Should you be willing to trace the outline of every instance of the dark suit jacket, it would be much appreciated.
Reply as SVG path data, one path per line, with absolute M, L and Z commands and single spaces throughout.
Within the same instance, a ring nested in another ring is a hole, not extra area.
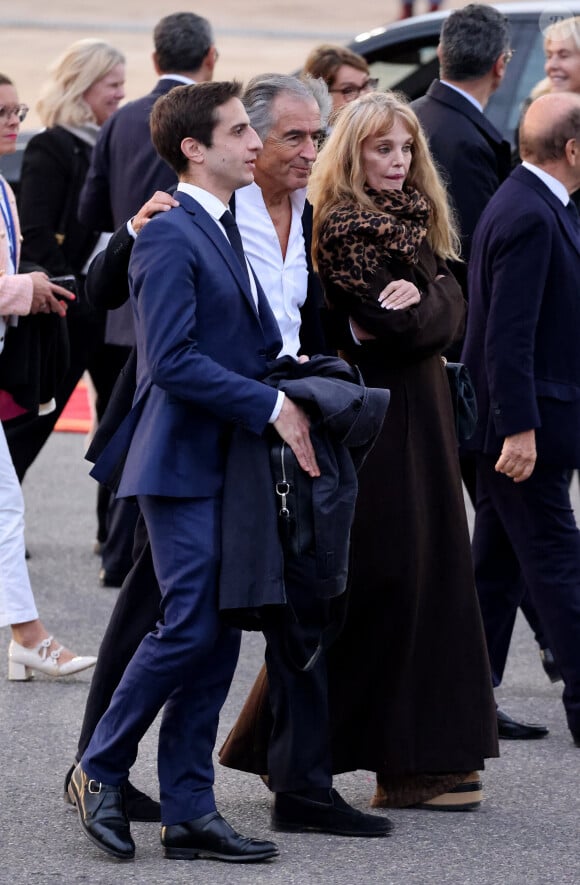
M 127 302 L 129 298 L 128 266 L 135 240 L 129 233 L 126 223 L 121 225 L 108 242 L 107 247 L 96 255 L 90 265 L 85 282 L 85 290 L 87 299 L 93 308 L 99 311 L 117 309 Z
M 99 231 L 114 231 L 135 214 L 156 190 L 167 190 L 176 184 L 176 174 L 158 155 L 151 141 L 149 123 L 150 112 L 156 100 L 181 83 L 168 78 L 159 80 L 151 93 L 120 108 L 103 126 L 93 153 L 92 161 L 80 199 L 79 218 L 85 224 Z M 131 310 L 127 304 L 107 317 L 107 341 L 114 344 L 130 346 L 135 342 Z
M 18 202 L 23 240 L 22 247 L 22 259 L 42 266 L 51 275 L 80 274 L 98 239 L 97 228 L 79 223 L 77 215 L 80 194 L 90 163 L 92 150 L 91 146 L 59 125 L 38 133 L 31 139 L 24 152 Z
M 433 156 L 448 184 L 450 196 L 457 211 L 462 242 L 462 256 L 466 263 L 470 256 L 472 236 L 478 221 L 489 200 L 510 171 L 510 147 L 490 121 L 464 97 L 436 79 L 429 88 L 425 96 L 411 103 L 426 133 Z M 452 268 L 465 293 L 466 267 L 455 264 Z
M 106 249 L 95 257 L 90 267 L 86 282 L 86 291 L 89 302 L 97 309 L 116 309 L 129 298 L 128 266 L 135 241 L 128 232 L 124 223 L 112 237 Z M 328 352 L 321 317 L 324 306 L 322 288 L 318 277 L 313 270 L 310 250 L 312 235 L 312 206 L 306 203 L 303 215 L 303 226 L 308 268 L 308 287 L 306 300 L 301 309 L 301 328 L 300 333 L 301 351 L 309 355 Z M 114 389 L 105 414 L 86 454 L 86 458 L 94 463 L 129 411 L 132 403 L 135 390 L 136 352 L 132 351 Z M 115 471 L 106 481 L 115 491 L 120 476 Z M 235 214 L 235 193 L 230 202 L 231 209 Z
M 336 357 L 316 356 L 302 364 L 286 355 L 272 363 L 266 381 L 300 404 L 312 418 L 311 439 L 322 475 L 314 482 L 301 472 L 292 455 L 286 462 L 291 490 L 289 506 L 291 513 L 292 534 L 313 535 L 298 551 L 282 544 L 278 521 L 279 503 L 273 493 L 272 475 L 279 476 L 277 467 L 271 463 L 270 439 L 257 437 L 236 426 L 228 453 L 222 517 L 222 536 L 224 540 L 220 577 L 220 609 L 243 610 L 243 617 L 229 622 L 255 629 L 262 629 L 270 613 L 268 606 L 286 604 L 284 573 L 292 574 L 300 559 L 310 593 L 326 599 L 340 595 L 346 587 L 349 552 L 349 539 L 358 487 L 356 472 L 374 443 L 383 423 L 390 397 L 389 390 L 365 387 L 359 371 Z M 277 444 L 273 449 L 280 464 L 281 450 Z M 266 606 L 257 619 L 255 610 Z M 301 554 L 308 545 L 308 555 Z
M 476 432 L 467 444 L 468 448 L 495 455 L 500 451 L 505 436 L 535 428 L 539 460 L 569 468 L 580 466 L 580 349 L 578 342 L 580 323 L 580 233 L 563 205 L 533 173 L 518 166 L 489 203 L 474 234 L 469 274 L 470 304 L 463 357 L 471 373 L 476 390 L 480 415 Z
M 276 392 L 258 380 L 265 374 L 267 361 L 276 355 L 281 345 L 278 327 L 262 290 L 258 287 L 258 311 L 255 306 L 249 284 L 228 241 L 202 207 L 187 194 L 178 193 L 179 207 L 154 218 L 141 232 L 134 247 L 129 268 L 138 350 L 137 385 L 134 408 L 112 439 L 95 468 L 94 475 L 107 462 L 116 464 L 128 445 L 119 491 L 120 497 L 143 494 L 176 497 L 212 496 L 219 492 L 223 482 L 224 460 L 232 421 L 257 434 L 263 433 L 276 402 Z

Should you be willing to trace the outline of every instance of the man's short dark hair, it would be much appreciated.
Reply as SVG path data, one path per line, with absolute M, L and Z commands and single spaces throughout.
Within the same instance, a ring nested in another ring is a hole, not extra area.
M 469 4 L 463 8 L 456 10 L 447 17 L 443 24 L 440 39 L 441 78 L 453 81 L 466 81 L 478 79 L 488 74 L 501 54 L 509 48 L 510 38 L 508 18 L 492 7 L 479 4 Z
M 522 159 L 537 165 L 542 165 L 548 162 L 560 160 L 564 157 L 566 145 L 570 140 L 574 139 L 580 143 L 580 107 L 573 107 L 555 121 L 551 129 L 529 134 L 526 130 L 525 117 L 520 126 L 519 139 L 520 154 Z
M 150 124 L 152 142 L 158 153 L 174 170 L 178 175 L 186 170 L 188 161 L 181 149 L 182 140 L 192 138 L 211 148 L 213 141 L 213 133 L 218 120 L 217 109 L 231 99 L 241 97 L 241 84 L 235 81 L 220 81 L 178 86 L 156 100 L 151 113 Z
M 154 44 L 158 67 L 163 73 L 196 72 L 201 66 L 203 61 L 214 41 L 211 25 L 207 19 L 193 13 L 183 12 L 169 15 L 161 19 L 156 26 L 153 34 Z

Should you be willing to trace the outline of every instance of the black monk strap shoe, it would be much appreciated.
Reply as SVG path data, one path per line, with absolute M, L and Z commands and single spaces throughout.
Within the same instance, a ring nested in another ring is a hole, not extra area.
M 107 853 L 119 859 L 133 859 L 135 852 L 135 846 L 131 836 L 129 822 L 126 812 L 122 787 L 104 784 L 89 778 L 79 764 L 74 770 L 71 776 L 68 789 L 71 802 L 76 805 L 82 830 L 95 845 Z
M 138 789 L 129 781 L 123 786 L 125 802 L 125 810 L 130 821 L 137 822 L 161 822 L 161 816 L 160 803 Z M 68 789 L 71 777 L 76 765 L 76 763 L 70 767 L 65 776 L 64 787 L 64 802 L 70 806 L 73 805 Z
M 191 860 L 198 859 L 213 859 L 231 862 L 255 862 L 268 860 L 279 855 L 278 847 L 273 842 L 248 838 L 237 833 L 219 813 L 215 811 L 196 819 L 175 825 L 163 826 L 161 830 L 161 840 L 166 858 Z
M 335 789 L 329 789 L 329 802 L 322 802 L 294 793 L 276 793 L 272 816 L 272 825 L 275 830 L 290 832 L 317 832 L 354 837 L 386 837 L 392 829 L 392 823 L 387 817 L 368 814 L 361 812 L 347 804 Z
M 542 738 L 549 734 L 549 730 L 546 726 L 517 721 L 498 708 L 496 712 L 497 716 L 497 724 L 499 737 L 504 739 L 521 740 Z

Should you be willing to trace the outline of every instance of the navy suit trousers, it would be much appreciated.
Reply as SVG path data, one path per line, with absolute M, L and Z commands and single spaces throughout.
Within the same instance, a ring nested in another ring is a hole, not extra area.
M 492 647 L 497 640 L 499 628 L 506 609 L 505 587 L 527 587 L 565 684 L 563 700 L 570 729 L 576 734 L 580 734 L 580 535 L 570 501 L 569 470 L 538 464 L 529 480 L 518 483 L 495 471 L 496 456 L 479 455 L 477 459 L 477 505 L 473 541 L 473 552 L 476 582 L 487 638 Z M 504 565 L 504 573 L 500 574 L 494 562 L 499 555 Z
M 215 810 L 212 754 L 216 738 L 220 710 L 228 693 L 239 653 L 241 632 L 223 624 L 219 617 L 217 603 L 217 580 L 220 557 L 220 498 L 183 499 L 142 496 L 138 501 L 148 529 L 155 570 L 161 591 L 161 616 L 155 630 L 145 636 L 127 667 L 108 708 L 96 728 L 81 761 L 88 776 L 106 784 L 121 784 L 126 780 L 136 756 L 139 742 L 160 710 L 164 706 L 159 735 L 158 764 L 163 824 L 170 825 L 196 818 Z

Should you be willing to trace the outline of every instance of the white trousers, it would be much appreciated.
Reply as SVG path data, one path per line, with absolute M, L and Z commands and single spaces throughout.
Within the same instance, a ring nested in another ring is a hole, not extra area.
M 25 559 L 24 520 L 24 502 L 19 482 L 12 462 L 3 428 L 0 421 L 0 627 L 34 620 L 38 618 Z

